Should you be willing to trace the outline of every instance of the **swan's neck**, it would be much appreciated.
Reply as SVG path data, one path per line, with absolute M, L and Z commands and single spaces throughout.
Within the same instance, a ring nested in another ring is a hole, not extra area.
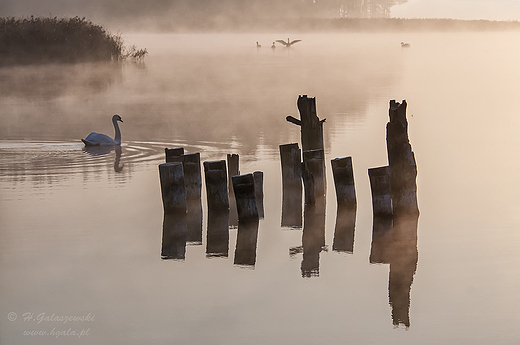
M 116 119 L 115 120 L 114 118 L 113 123 L 115 130 L 115 134 L 114 141 L 115 141 L 120 144 L 121 142 L 121 134 L 119 126 Z

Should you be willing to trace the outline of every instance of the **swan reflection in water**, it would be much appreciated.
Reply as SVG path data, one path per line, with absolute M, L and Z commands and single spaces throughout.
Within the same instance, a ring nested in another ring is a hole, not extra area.
M 98 146 L 85 146 L 82 150 L 86 153 L 94 157 L 98 157 L 105 156 L 109 154 L 113 151 L 115 151 L 114 170 L 116 172 L 122 172 L 124 165 L 120 163 L 122 152 L 121 145 L 100 145 Z

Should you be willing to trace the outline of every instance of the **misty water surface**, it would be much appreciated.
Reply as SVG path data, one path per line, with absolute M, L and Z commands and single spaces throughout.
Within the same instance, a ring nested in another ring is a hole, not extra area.
M 400 344 L 404 343 L 511 344 L 518 342 L 520 258 L 518 160 L 518 65 L 518 33 L 396 34 L 304 34 L 225 35 L 129 35 L 128 40 L 150 51 L 143 63 L 110 63 L 0 68 L 0 188 L 1 274 L 0 331 L 2 343 L 54 344 L 59 343 L 198 344 L 203 342 L 240 344 L 342 342 Z M 202 161 L 225 159 L 228 152 L 240 154 L 240 172 L 264 171 L 264 218 L 259 222 L 254 265 L 235 265 L 238 229 L 229 230 L 228 257 L 207 257 L 208 213 L 203 189 L 203 243 L 186 246 L 185 260 L 161 260 L 163 213 L 157 165 L 164 161 L 164 147 L 184 147 L 187 153 L 200 152 Z M 278 145 L 300 141 L 299 128 L 284 119 L 288 115 L 299 117 L 295 101 L 303 93 L 317 99 L 318 117 L 325 118 L 324 131 L 328 194 L 323 208 L 325 245 L 316 252 L 320 272 L 309 278 L 302 277 L 303 255 L 296 250 L 304 240 L 301 228 L 281 227 L 281 175 Z M 409 136 L 418 166 L 417 188 L 420 216 L 417 224 L 408 222 L 400 236 L 403 252 L 386 252 L 386 259 L 376 257 L 385 239 L 373 236 L 372 208 L 367 169 L 387 164 L 385 130 L 390 99 L 408 101 Z M 334 251 L 337 210 L 329 160 L 352 156 L 357 199 L 353 251 Z M 85 151 L 80 140 L 93 131 L 114 135 L 110 119 L 115 112 L 123 117 L 121 151 L 93 152 Z M 66 315 L 96 315 L 94 320 L 64 325 L 54 320 L 39 324 L 23 320 L 23 313 Z M 91 330 L 84 338 L 23 335 L 26 330 Z M 270 48 L 274 39 L 303 39 L 291 48 Z M 411 48 L 401 49 L 400 41 L 411 42 Z

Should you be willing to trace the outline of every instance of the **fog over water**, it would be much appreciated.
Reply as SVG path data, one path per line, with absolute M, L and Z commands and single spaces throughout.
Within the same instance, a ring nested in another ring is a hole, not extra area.
M 405 344 L 513 344 L 518 342 L 520 269 L 518 149 L 519 32 L 397 33 L 263 33 L 215 34 L 129 33 L 124 38 L 149 52 L 143 61 L 0 67 L 0 259 L 0 342 L 51 344 L 97 343 L 154 344 L 267 344 L 337 342 Z M 164 216 L 158 168 L 164 161 L 164 148 L 184 147 L 186 153 L 199 152 L 202 161 L 225 160 L 228 153 L 240 154 L 240 173 L 264 172 L 264 218 L 251 230 L 234 226 L 212 236 L 221 219 L 208 215 L 205 184 L 202 190 L 202 217 L 197 216 L 202 242 L 190 241 L 175 233 L 175 220 Z M 302 207 L 299 226 L 282 226 L 282 178 L 278 145 L 300 142 L 300 127 L 286 121 L 288 115 L 300 118 L 296 104 L 299 95 L 316 96 L 317 114 L 324 122 L 324 149 L 327 184 L 325 199 L 314 208 Z M 389 100 L 406 101 L 409 139 L 417 162 L 417 193 L 420 218 L 395 218 L 391 232 L 373 219 L 368 169 L 387 165 L 386 136 Z M 330 159 L 352 156 L 357 205 L 353 213 L 337 208 Z M 80 140 L 93 131 L 113 136 L 112 115 L 118 113 L 121 117 L 122 147 L 99 151 L 86 149 Z M 29 314 L 94 316 L 94 320 L 65 323 L 54 320 L 37 323 L 23 318 Z M 27 331 L 68 331 L 90 331 L 84 337 L 36 335 Z M 174 260 L 161 260 L 166 239 L 179 256 Z M 303 40 L 288 48 L 272 42 L 286 38 Z M 169 238 L 164 229 L 173 229 Z

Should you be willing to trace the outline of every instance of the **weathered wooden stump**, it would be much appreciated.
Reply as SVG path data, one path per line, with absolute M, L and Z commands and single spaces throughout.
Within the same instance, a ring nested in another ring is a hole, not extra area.
M 166 163 L 177 162 L 179 162 L 183 160 L 178 157 L 181 157 L 184 153 L 184 148 L 180 147 L 182 148 L 176 148 L 168 149 L 170 148 L 165 148 L 165 159 Z
M 392 209 L 392 202 L 390 180 L 390 168 L 386 166 L 382 167 L 368 169 L 368 173 L 370 182 L 372 197 L 373 215 L 380 217 L 391 217 L 393 212 Z
M 164 212 L 165 214 L 180 213 L 186 213 L 186 192 L 183 169 L 182 163 L 164 163 L 159 165 L 159 169 L 161 188 Z
M 416 189 L 416 183 L 417 169 L 414 154 L 408 138 L 408 123 L 406 117 L 406 112 L 407 104 L 404 99 L 401 104 L 391 99 L 389 110 L 389 116 L 390 120 L 387 124 L 387 147 L 388 159 L 390 170 L 390 175 L 392 195 L 392 201 L 394 214 L 414 214 L 419 213 L 417 202 Z
M 234 264 L 244 266 L 254 266 L 256 262 L 256 257 L 257 243 L 259 223 L 258 219 L 253 219 L 248 221 L 240 221 L 238 227 L 235 251 L 234 258 Z
M 228 212 L 229 208 L 229 203 L 227 182 L 226 163 L 225 159 L 220 161 L 207 161 L 203 163 L 204 167 L 208 209 L 211 209 L 215 211 L 224 211 Z
M 234 176 L 232 178 L 233 187 L 235 192 L 236 204 L 238 213 L 239 223 L 248 221 L 259 218 L 255 194 L 255 184 L 253 174 L 248 174 L 244 175 L 240 175 Z
M 264 197 L 263 190 L 263 172 L 259 171 L 255 171 L 253 174 L 255 191 L 255 197 L 257 208 L 259 218 L 264 218 L 264 210 L 263 201 Z
M 208 209 L 206 248 L 206 257 L 228 257 L 229 249 L 229 228 L 228 224 L 229 212 L 228 210 L 216 211 L 212 209 Z
M 309 150 L 324 149 L 323 140 L 323 124 L 325 119 L 321 120 L 318 118 L 316 108 L 316 102 L 315 98 L 308 98 L 306 94 L 298 97 L 297 105 L 300 115 L 300 120 L 297 119 L 291 116 L 287 116 L 286 120 L 301 127 L 301 132 L 302 150 L 304 151 Z
M 283 188 L 295 188 L 299 186 L 301 191 L 302 180 L 301 159 L 301 151 L 299 148 L 297 143 L 293 143 L 279 146 L 281 160 L 282 180 L 282 184 Z
M 183 168 L 184 172 L 184 176 L 187 194 L 187 199 L 201 199 L 202 181 L 201 168 L 200 153 L 193 153 L 191 154 L 186 154 L 182 155 Z
M 301 151 L 299 148 L 297 143 L 279 145 L 281 162 L 282 178 L 282 206 L 281 227 L 302 228 L 302 172 Z
M 184 260 L 185 258 L 187 238 L 187 234 L 186 213 L 181 213 L 171 214 L 165 213 L 163 223 L 163 233 L 161 253 L 162 259 L 167 259 Z
M 238 216 L 235 197 L 234 194 L 232 179 L 233 176 L 240 175 L 239 168 L 239 154 L 227 154 L 228 178 L 229 207 L 229 226 L 235 229 L 238 225 Z
M 337 158 L 331 161 L 333 175 L 336 193 L 337 201 L 338 206 L 347 205 L 356 205 L 356 197 L 354 179 L 352 161 L 351 157 L 346 157 L 344 158 Z
M 354 247 L 354 235 L 355 231 L 356 211 L 356 205 L 339 205 L 337 208 L 337 213 L 336 220 L 333 243 L 333 250 L 340 252 L 353 253 Z

